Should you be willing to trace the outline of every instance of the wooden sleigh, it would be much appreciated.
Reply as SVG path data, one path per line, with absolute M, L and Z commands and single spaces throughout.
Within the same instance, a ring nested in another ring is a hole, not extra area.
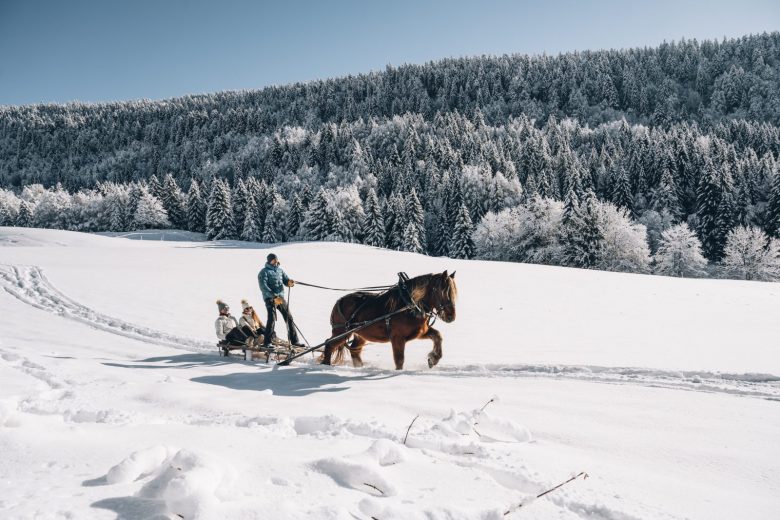
M 217 343 L 218 355 L 226 357 L 242 356 L 244 360 L 249 360 L 258 359 L 263 360 L 267 363 L 273 355 L 277 362 L 285 360 L 298 354 L 304 348 L 297 348 L 292 346 L 288 341 L 277 338 L 273 338 L 270 347 L 262 347 L 263 337 L 262 335 L 257 338 L 251 337 L 242 342 L 221 340 Z

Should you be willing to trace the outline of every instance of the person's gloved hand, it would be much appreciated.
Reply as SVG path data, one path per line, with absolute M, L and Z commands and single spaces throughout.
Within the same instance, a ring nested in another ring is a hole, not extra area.
M 282 297 L 278 296 L 277 296 L 273 298 L 273 301 L 274 305 L 281 305 L 284 303 L 284 299 Z
M 288 279 L 287 286 L 289 287 L 293 287 L 295 284 L 294 280 L 290 279 L 289 281 Z

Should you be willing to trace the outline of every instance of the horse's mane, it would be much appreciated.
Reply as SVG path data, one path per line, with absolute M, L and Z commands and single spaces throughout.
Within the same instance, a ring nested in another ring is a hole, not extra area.
M 418 303 L 426 294 L 432 278 L 437 275 L 431 273 L 411 278 L 406 282 L 407 288 L 413 300 Z M 385 304 L 388 311 L 392 311 L 406 305 L 406 301 L 402 300 L 396 285 L 378 296 L 386 298 Z M 453 280 L 449 277 L 447 277 L 450 298 L 454 301 L 457 296 L 457 289 Z

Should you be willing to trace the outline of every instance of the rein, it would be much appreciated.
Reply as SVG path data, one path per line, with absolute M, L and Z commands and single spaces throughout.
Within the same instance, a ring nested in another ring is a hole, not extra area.
M 388 290 L 396 286 L 396 284 L 391 285 L 373 286 L 364 287 L 358 288 L 335 288 L 323 286 L 296 281 L 296 285 L 300 285 L 315 288 L 327 290 L 346 292 L 359 292 L 363 291 L 368 292 L 377 292 L 381 291 Z

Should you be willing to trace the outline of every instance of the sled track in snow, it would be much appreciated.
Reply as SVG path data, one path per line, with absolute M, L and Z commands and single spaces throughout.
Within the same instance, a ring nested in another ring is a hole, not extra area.
M 514 377 L 559 379 L 614 384 L 627 384 L 684 390 L 723 393 L 780 401 L 780 376 L 754 373 L 738 374 L 701 371 L 679 371 L 624 367 L 607 367 L 575 365 L 481 364 L 461 366 L 440 366 L 433 370 L 407 370 L 409 375 L 448 377 Z M 174 335 L 146 327 L 133 324 L 98 312 L 77 302 L 60 292 L 46 277 L 40 267 L 0 264 L 0 283 L 5 291 L 26 304 L 84 324 L 96 329 L 151 344 L 161 345 L 197 353 L 214 353 L 214 347 L 212 343 Z M 346 370 L 377 372 L 375 368 Z
M 20 266 L 0 264 L 0 283 L 5 291 L 19 300 L 36 308 L 56 314 L 70 320 L 77 321 L 96 329 L 143 342 L 195 352 L 214 351 L 214 344 L 183 337 L 172 335 L 164 332 L 133 324 L 101 313 L 83 305 L 66 296 L 52 285 L 38 266 Z

